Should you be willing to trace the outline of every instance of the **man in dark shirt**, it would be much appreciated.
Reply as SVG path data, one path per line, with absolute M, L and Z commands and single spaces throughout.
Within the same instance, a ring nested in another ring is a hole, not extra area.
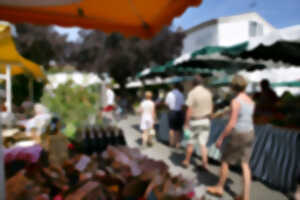
M 262 80 L 260 84 L 261 88 L 261 92 L 258 97 L 257 107 L 257 111 L 266 114 L 271 113 L 275 111 L 276 109 L 276 103 L 278 102 L 278 98 L 276 93 L 274 91 L 270 86 L 270 84 L 268 80 L 264 79 L 265 80 Z

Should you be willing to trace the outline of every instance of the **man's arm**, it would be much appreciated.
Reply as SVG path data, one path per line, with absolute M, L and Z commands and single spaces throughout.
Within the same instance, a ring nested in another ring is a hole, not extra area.
M 165 100 L 165 104 L 169 109 L 171 100 L 172 96 L 171 98 L 171 93 L 168 93 Z
M 191 108 L 189 105 L 187 108 L 185 120 L 185 127 L 189 127 L 191 116 Z
M 186 106 L 187 110 L 186 109 L 185 123 L 185 127 L 189 127 L 192 114 L 192 112 L 191 107 L 193 103 L 193 99 L 191 95 L 189 94 L 186 102 Z

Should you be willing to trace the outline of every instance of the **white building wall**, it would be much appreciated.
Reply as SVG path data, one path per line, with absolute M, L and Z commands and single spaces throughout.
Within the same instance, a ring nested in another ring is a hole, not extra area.
M 273 27 L 268 23 L 260 17 L 258 16 L 260 15 L 253 15 L 251 20 L 254 21 L 255 21 L 262 25 L 263 27 L 263 34 L 267 34 L 275 30 L 275 28 Z
M 193 51 L 203 48 L 201 47 L 218 45 L 219 46 L 230 46 L 247 41 L 252 37 L 254 37 L 250 35 L 250 23 L 255 21 L 258 25 L 260 30 L 254 32 L 258 32 L 255 34 L 266 34 L 271 32 L 275 30 L 271 25 L 258 15 L 255 13 L 251 13 L 242 15 L 230 17 L 226 17 L 218 19 L 216 23 L 211 25 L 202 27 L 197 29 L 193 31 L 188 31 L 184 40 L 182 54 L 189 53 Z
M 183 42 L 183 47 L 182 54 L 187 53 L 189 53 L 193 51 L 198 50 L 205 46 L 212 45 L 218 45 L 218 33 L 217 26 L 215 25 L 210 25 L 212 26 L 208 26 L 191 33 L 187 34 Z
M 249 22 L 247 21 L 240 21 L 242 22 L 237 22 L 219 23 L 218 26 L 218 45 L 223 46 L 230 46 L 247 41 L 249 38 Z

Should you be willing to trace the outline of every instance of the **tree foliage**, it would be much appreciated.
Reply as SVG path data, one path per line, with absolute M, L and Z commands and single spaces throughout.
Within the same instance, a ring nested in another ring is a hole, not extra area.
M 14 39 L 18 49 L 23 56 L 47 68 L 48 68 L 50 60 L 55 60 L 59 62 L 65 62 L 66 60 L 67 51 L 70 47 L 66 40 L 67 36 L 66 35 L 62 35 L 57 32 L 50 26 L 37 26 L 29 24 L 17 24 L 16 27 L 17 35 Z
M 132 76 L 146 67 L 156 64 L 163 64 L 167 61 L 172 59 L 180 54 L 184 35 L 182 32 L 174 32 L 166 27 L 155 37 L 149 40 L 145 40 L 134 37 L 130 38 L 124 38 L 120 33 L 113 33 L 109 35 L 99 31 L 84 30 L 80 31 L 80 39 L 75 42 L 66 42 L 66 36 L 56 33 L 52 27 L 40 27 L 26 24 L 16 25 L 18 36 L 16 40 L 19 48 L 24 56 L 40 64 L 47 65 L 51 59 L 61 64 L 67 63 L 76 66 L 79 70 L 95 72 L 99 74 L 107 71 L 121 86 L 125 84 L 127 77 Z
M 181 51 L 184 34 L 180 32 L 172 32 L 169 28 L 164 28 L 157 36 L 150 40 L 144 40 L 137 38 L 125 38 L 118 33 L 114 33 L 107 36 L 103 33 L 98 31 L 81 32 L 81 37 L 82 35 L 81 47 L 73 51 L 71 61 L 79 65 L 81 69 L 99 73 L 104 72 L 109 72 L 114 79 L 122 85 L 126 82 L 126 77 L 133 76 L 138 72 L 152 64 L 163 64 L 167 61 L 172 59 L 180 54 Z

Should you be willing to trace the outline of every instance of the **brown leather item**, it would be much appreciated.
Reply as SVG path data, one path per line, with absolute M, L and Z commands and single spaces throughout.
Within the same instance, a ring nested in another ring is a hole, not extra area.
M 88 182 L 73 193 L 69 195 L 64 199 L 66 200 L 82 200 L 91 192 L 99 186 L 99 183 L 92 181 L 90 181 Z
M 19 172 L 14 176 L 12 177 L 6 182 L 6 191 L 7 195 L 6 200 L 14 200 L 19 198 L 22 194 L 22 193 L 26 192 L 27 189 L 28 188 L 26 187 L 33 183 L 27 178 L 26 178 L 24 174 L 25 173 L 23 170 Z

